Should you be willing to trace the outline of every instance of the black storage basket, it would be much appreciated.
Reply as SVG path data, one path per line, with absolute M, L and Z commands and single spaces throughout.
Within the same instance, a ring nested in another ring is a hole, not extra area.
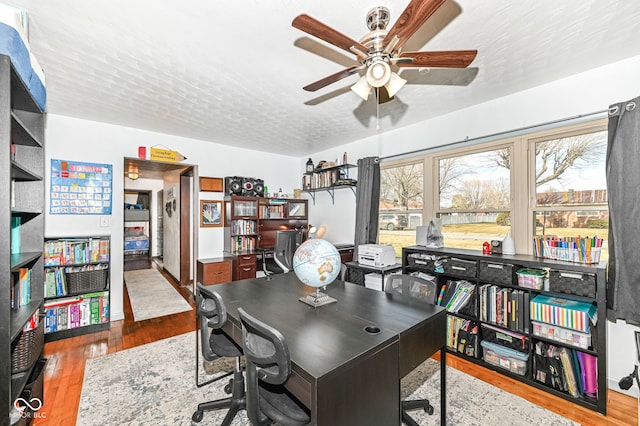
M 524 353 L 528 353 L 529 349 L 529 340 L 528 336 L 515 332 L 498 329 L 494 327 L 482 324 L 481 328 L 482 334 L 482 340 L 494 343 Z
M 436 255 L 430 254 L 416 253 L 412 253 L 407 256 L 408 266 L 416 268 L 424 269 L 430 271 L 435 271 L 435 267 L 436 261 L 440 258 Z
M 40 319 L 38 326 L 34 329 L 22 332 L 16 343 L 12 348 L 11 357 L 11 373 L 14 374 L 23 372 L 31 369 L 34 364 L 38 359 L 42 351 L 44 343 L 44 320 Z
M 511 264 L 498 263 L 483 261 L 479 261 L 479 270 L 478 274 L 481 281 L 495 284 L 514 285 L 515 279 L 515 271 L 519 268 Z
M 106 287 L 108 275 L 108 269 L 102 269 L 96 270 L 70 272 L 66 273 L 66 280 L 69 295 L 74 295 L 100 291 L 104 290 Z
M 549 274 L 549 290 L 555 292 L 595 298 L 596 294 L 596 275 L 589 273 L 583 273 L 575 271 L 571 271 L 551 270 Z
M 443 262 L 444 270 L 445 274 L 457 276 L 461 277 L 474 278 L 476 277 L 477 269 L 477 262 L 475 261 L 466 260 L 455 258 L 450 258 Z

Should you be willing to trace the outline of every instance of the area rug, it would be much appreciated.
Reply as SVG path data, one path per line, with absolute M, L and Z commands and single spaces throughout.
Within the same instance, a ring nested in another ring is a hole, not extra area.
M 87 360 L 77 422 L 77 426 L 106 425 L 191 425 L 191 417 L 199 402 L 226 397 L 223 388 L 226 379 L 198 388 L 195 383 L 195 333 L 193 332 L 130 349 Z M 447 425 L 480 425 L 578 425 L 571 421 L 525 400 L 449 367 L 447 371 Z M 412 398 L 428 398 L 435 408 L 434 416 L 416 410 L 412 415 L 420 425 L 439 425 L 439 363 L 428 359 L 402 380 L 402 396 Z M 231 370 L 233 360 L 221 360 L 214 364 L 217 371 L 208 370 L 212 376 L 207 376 L 201 367 L 200 383 L 209 378 Z M 225 411 L 205 412 L 201 425 L 210 426 L 221 424 Z M 237 426 L 248 426 L 249 422 L 244 411 L 237 416 L 232 425 Z
M 191 306 L 167 280 L 167 279 L 154 268 L 128 271 L 124 271 L 124 278 L 129 296 L 135 321 L 140 321 L 148 319 L 177 313 L 192 310 Z

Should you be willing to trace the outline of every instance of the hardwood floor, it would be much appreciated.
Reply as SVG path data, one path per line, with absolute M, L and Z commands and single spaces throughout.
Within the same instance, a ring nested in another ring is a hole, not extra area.
M 163 317 L 134 322 L 127 292 L 124 291 L 125 320 L 112 322 L 110 330 L 48 343 L 45 345 L 44 354 L 48 359 L 44 381 L 44 405 L 40 412 L 43 417 L 34 420 L 33 425 L 65 426 L 75 425 L 84 375 L 84 366 L 87 359 L 123 350 L 195 330 L 195 310 Z M 464 372 L 587 426 L 606 425 L 629 426 L 638 424 L 637 399 L 609 389 L 607 405 L 607 417 L 602 415 L 487 369 L 454 356 L 447 356 L 447 365 Z M 179 288 L 169 275 L 159 270 L 193 306 L 194 302 L 190 289 Z

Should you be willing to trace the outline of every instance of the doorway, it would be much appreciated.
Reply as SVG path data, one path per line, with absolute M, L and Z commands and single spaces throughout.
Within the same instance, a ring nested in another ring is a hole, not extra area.
M 128 247 L 125 246 L 125 270 L 131 269 L 150 268 L 152 261 L 184 287 L 190 283 L 194 263 L 192 227 L 193 197 L 193 184 L 194 166 L 176 163 L 169 163 L 131 158 L 124 158 L 124 191 L 125 207 L 142 211 L 147 210 L 146 215 L 142 213 L 132 213 L 125 209 L 125 215 L 143 215 L 144 224 L 130 222 L 125 216 L 124 242 L 130 241 Z M 132 245 L 146 251 L 135 254 L 139 256 L 135 259 L 129 256 Z M 131 242 L 134 233 L 142 242 Z M 130 178 L 131 169 L 135 171 L 135 179 Z M 138 208 L 140 203 L 146 208 Z
M 125 190 L 124 195 L 124 271 L 151 268 L 152 250 L 152 229 L 153 229 L 151 212 L 152 192 L 145 190 Z

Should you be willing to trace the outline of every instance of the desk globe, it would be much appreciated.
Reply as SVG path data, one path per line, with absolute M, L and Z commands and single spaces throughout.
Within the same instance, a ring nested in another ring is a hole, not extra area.
M 334 302 L 337 300 L 320 292 L 320 287 L 325 287 L 334 281 L 340 272 L 341 266 L 341 259 L 338 251 L 332 244 L 325 240 L 319 239 L 309 239 L 300 245 L 294 254 L 293 263 L 293 268 L 296 275 L 304 284 L 315 288 L 315 294 L 311 294 L 298 299 L 301 301 L 315 307 Z

